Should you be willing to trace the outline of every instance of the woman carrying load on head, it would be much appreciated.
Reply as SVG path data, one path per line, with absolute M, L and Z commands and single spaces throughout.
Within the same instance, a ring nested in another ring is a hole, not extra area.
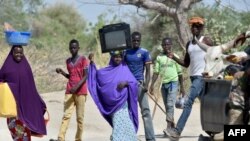
M 35 84 L 31 68 L 25 56 L 24 57 L 23 47 L 19 45 L 13 45 L 0 71 L 0 82 L 7 82 L 13 94 L 16 101 L 17 107 L 17 117 L 7 118 L 7 124 L 12 136 L 13 140 L 18 141 L 31 141 L 31 135 L 46 135 L 46 128 L 44 118 L 44 114 L 46 110 L 46 106 L 44 102 L 38 93 Z
M 111 52 L 111 59 L 109 64 L 107 67 L 97 70 L 95 65 L 93 61 L 93 54 L 89 54 L 90 64 L 89 70 L 88 85 L 89 91 L 94 101 L 102 115 L 112 127 L 113 129 L 111 137 L 111 141 L 137 141 L 136 133 L 138 129 L 138 119 L 137 102 L 137 98 L 138 84 L 136 80 L 125 63 L 123 61 L 123 56 L 122 52 L 116 51 Z

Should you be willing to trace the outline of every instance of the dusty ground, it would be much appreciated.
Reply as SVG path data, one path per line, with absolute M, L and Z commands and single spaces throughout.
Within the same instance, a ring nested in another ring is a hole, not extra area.
M 85 114 L 85 131 L 83 137 L 84 141 L 108 141 L 111 133 L 111 127 L 107 123 L 101 116 L 91 97 L 89 95 L 86 103 Z M 35 141 L 48 141 L 52 138 L 56 140 L 63 112 L 63 105 L 64 91 L 59 91 L 61 92 L 57 92 L 42 94 L 42 96 L 46 103 L 50 114 L 50 120 L 48 124 L 47 129 L 48 135 L 41 138 L 33 137 L 32 140 Z M 200 104 L 196 102 L 193 106 L 193 109 L 185 128 L 182 134 L 182 137 L 178 140 L 183 141 L 200 141 L 207 140 L 207 134 L 202 130 L 200 122 Z M 170 140 L 169 138 L 164 136 L 162 131 L 166 127 L 165 116 L 163 112 L 157 107 L 153 121 L 155 130 L 156 138 L 157 141 L 163 141 Z M 12 141 L 12 140 L 6 125 L 6 119 L 0 117 L 0 141 Z M 66 135 L 66 141 L 74 141 L 74 138 L 76 130 L 76 120 L 75 113 L 72 117 L 70 125 Z M 140 122 L 138 134 L 138 140 L 145 141 L 144 130 L 141 118 L 140 116 Z M 181 113 L 181 109 L 175 109 L 175 120 L 177 121 Z M 153 111 L 154 103 L 152 100 L 150 100 L 151 112 Z M 163 106 L 162 99 L 158 102 Z M 200 137 L 203 135 L 204 137 Z

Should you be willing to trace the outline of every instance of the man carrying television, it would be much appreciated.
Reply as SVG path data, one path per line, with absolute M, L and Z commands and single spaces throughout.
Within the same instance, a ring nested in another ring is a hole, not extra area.
M 138 99 L 141 111 L 142 119 L 143 117 L 144 128 L 146 139 L 146 141 L 155 141 L 154 129 L 153 126 L 152 119 L 149 106 L 147 93 L 150 80 L 150 70 L 151 58 L 149 53 L 148 50 L 144 49 L 145 48 L 140 47 L 141 38 L 141 34 L 138 32 L 133 32 L 132 35 L 132 44 L 133 48 L 128 50 L 126 50 L 125 59 L 126 62 L 130 70 L 138 81 L 139 83 Z M 146 68 L 146 70 L 145 81 L 144 79 L 144 68 Z

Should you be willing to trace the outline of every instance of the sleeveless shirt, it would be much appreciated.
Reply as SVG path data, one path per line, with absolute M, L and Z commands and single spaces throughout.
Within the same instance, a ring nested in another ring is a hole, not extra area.
M 203 71 L 204 73 L 205 65 L 205 58 L 204 60 L 206 53 L 206 52 L 201 49 L 197 44 L 192 44 L 191 40 L 188 46 L 188 51 L 190 58 L 190 67 L 189 65 L 190 76 L 202 76 Z M 201 43 L 202 41 L 204 37 L 205 36 L 200 36 L 202 37 L 199 40 Z

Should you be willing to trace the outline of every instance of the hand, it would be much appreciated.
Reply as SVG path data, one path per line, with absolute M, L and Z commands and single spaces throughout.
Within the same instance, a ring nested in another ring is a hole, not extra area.
M 117 90 L 121 90 L 125 87 L 128 86 L 128 82 L 120 82 L 117 86 Z
M 75 94 L 77 91 L 77 87 L 75 86 L 71 88 L 70 91 L 71 94 Z
M 170 51 L 168 52 L 167 53 L 167 57 L 172 58 L 174 57 L 174 54 Z
M 241 60 L 241 58 L 236 56 L 237 55 L 228 55 L 226 58 L 226 60 L 232 63 L 239 63 Z
M 93 62 L 94 59 L 94 54 L 92 53 L 90 53 L 88 57 L 88 58 L 92 64 L 94 61 Z
M 62 74 L 63 70 L 60 68 L 56 68 L 56 72 L 60 74 Z

